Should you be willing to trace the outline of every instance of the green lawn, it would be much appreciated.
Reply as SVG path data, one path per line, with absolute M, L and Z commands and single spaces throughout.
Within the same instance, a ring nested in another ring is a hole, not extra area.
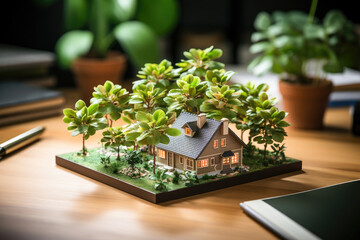
M 147 176 L 137 178 L 133 178 L 121 173 L 118 173 L 118 169 L 127 168 L 129 165 L 123 161 L 117 161 L 115 156 L 111 156 L 110 161 L 110 167 L 106 167 L 101 163 L 101 159 L 100 148 L 98 148 L 89 150 L 88 156 L 79 156 L 76 152 L 63 154 L 59 156 L 89 168 L 103 173 L 109 175 L 113 177 L 137 186 L 144 189 L 148 190 L 154 193 L 158 193 L 160 192 L 154 189 L 154 181 Z M 244 159 L 243 163 L 251 168 L 249 172 L 257 171 L 274 166 L 276 165 L 270 163 L 267 167 L 263 165 L 260 157 L 259 156 L 254 159 Z M 181 180 L 179 184 L 174 184 L 170 181 L 167 185 L 168 191 L 169 191 L 186 187 L 184 183 Z M 213 179 L 208 179 L 206 180 L 200 179 L 200 184 L 212 181 L 216 181 Z M 288 163 L 292 163 L 298 161 L 289 157 L 285 164 Z M 144 153 L 144 159 L 152 159 L 152 157 Z M 218 176 L 217 179 L 221 179 L 226 178 L 232 176 Z M 142 169 L 145 163 L 138 165 L 138 168 Z M 245 173 L 236 173 L 234 176 L 241 174 L 247 174 Z

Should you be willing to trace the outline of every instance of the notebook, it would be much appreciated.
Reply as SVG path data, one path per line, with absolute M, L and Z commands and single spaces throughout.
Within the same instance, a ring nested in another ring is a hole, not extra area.
M 287 239 L 360 239 L 360 179 L 348 182 L 293 194 L 251 201 L 243 202 L 240 205 L 247 214 L 281 237 Z
M 60 92 L 41 87 L 33 86 L 24 82 L 10 81 L 0 82 L 0 126 L 44 117 L 55 115 L 61 113 L 62 107 L 65 101 L 65 99 Z

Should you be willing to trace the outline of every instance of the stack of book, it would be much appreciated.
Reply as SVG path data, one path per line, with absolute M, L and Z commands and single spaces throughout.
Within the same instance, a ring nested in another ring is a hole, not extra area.
M 23 82 L 13 81 L 0 81 L 0 126 L 12 124 L 35 119 L 56 115 L 60 114 L 65 100 L 64 96 L 60 92 L 37 86 L 34 86 Z

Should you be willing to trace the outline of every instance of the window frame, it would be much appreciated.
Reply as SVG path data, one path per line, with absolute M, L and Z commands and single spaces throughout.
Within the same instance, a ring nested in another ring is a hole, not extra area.
M 159 149 L 158 150 L 158 157 L 165 159 L 166 159 L 166 154 L 165 150 Z
M 191 129 L 189 127 L 185 127 L 185 132 L 184 130 L 185 135 L 190 136 L 191 136 Z
M 223 157 L 222 159 L 222 163 L 225 164 L 230 164 L 230 158 L 228 157 Z M 226 159 L 226 163 L 225 161 Z
M 218 149 L 219 148 L 219 142 L 218 139 L 214 140 L 214 142 L 213 142 L 213 147 L 214 149 Z M 216 142 L 216 144 L 215 143 Z M 216 145 L 216 146 L 215 146 Z
M 239 163 L 239 152 L 235 152 L 234 154 L 235 155 L 231 157 L 231 164 L 234 164 Z
M 179 159 L 179 163 L 182 164 L 184 163 L 184 160 L 182 156 L 180 156 Z
M 213 166 L 215 165 L 215 157 L 211 157 L 210 160 L 210 165 Z
M 227 139 L 225 138 L 221 138 L 221 139 L 220 143 L 221 147 L 226 147 L 227 145 Z M 224 145 L 223 143 L 224 140 Z
M 209 167 L 209 159 L 207 158 L 205 159 L 200 160 L 196 161 L 198 162 L 197 166 L 198 168 L 202 168 Z M 206 166 L 205 164 L 206 162 Z

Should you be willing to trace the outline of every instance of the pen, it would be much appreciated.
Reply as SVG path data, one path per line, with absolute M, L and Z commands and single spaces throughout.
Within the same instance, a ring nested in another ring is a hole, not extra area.
M 30 143 L 38 139 L 43 132 L 44 132 L 45 128 L 41 126 L 38 126 L 11 139 L 5 142 L 0 144 L 0 159 L 6 155 Z

